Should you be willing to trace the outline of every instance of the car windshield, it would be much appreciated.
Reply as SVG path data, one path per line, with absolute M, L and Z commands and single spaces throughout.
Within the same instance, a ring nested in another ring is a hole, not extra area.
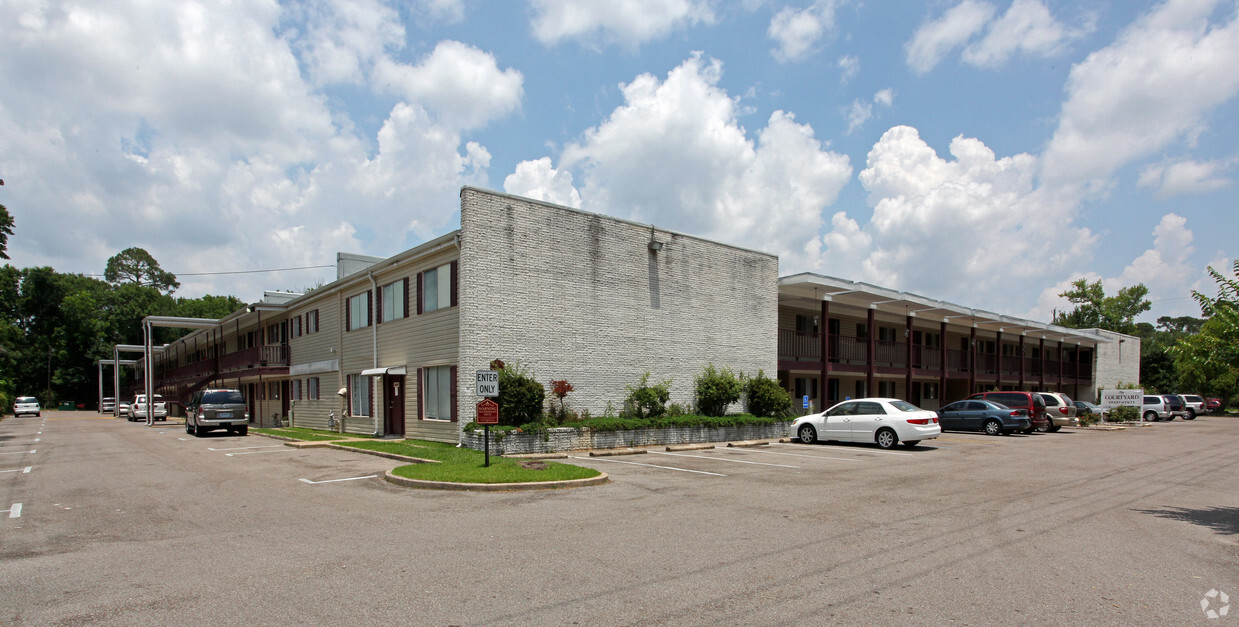
M 890 405 L 900 411 L 907 412 L 916 412 L 923 411 L 918 407 L 905 401 L 900 400 L 890 401 Z
M 230 391 L 218 391 L 208 392 L 203 395 L 202 404 L 243 404 L 244 402 L 242 395 L 239 391 L 232 390 Z

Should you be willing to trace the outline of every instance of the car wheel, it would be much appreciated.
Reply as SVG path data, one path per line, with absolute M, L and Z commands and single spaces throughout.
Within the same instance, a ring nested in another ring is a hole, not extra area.
M 1040 426 L 1035 427 L 1034 431 L 1043 433 L 1050 430 L 1051 423 L 1047 421 L 1047 424 Z
M 798 431 L 798 438 L 800 442 L 807 444 L 811 444 L 816 442 L 816 433 L 814 427 L 806 424 L 801 426 Z
M 1034 428 L 1033 429 L 1032 427 L 1021 430 L 1021 433 L 1026 434 L 1030 434 L 1034 432 Z
M 246 436 L 248 432 L 248 425 L 240 427 L 236 430 L 236 434 L 240 436 Z
M 1197 416 L 1197 415 L 1194 409 L 1190 409 L 1188 410 L 1188 414 L 1189 415 L 1185 416 L 1185 420 L 1194 420 Z
M 1144 418 L 1146 422 L 1157 422 L 1159 419 L 1157 413 L 1152 411 L 1144 413 Z
M 875 441 L 880 448 L 885 449 L 890 449 L 898 443 L 898 437 L 892 429 L 879 429 L 875 436 Z
M 919 441 L 914 440 L 912 441 L 903 441 L 902 444 L 908 447 L 913 447 L 919 444 Z
M 1062 427 L 1058 425 L 1052 425 L 1047 427 L 1047 431 L 1052 433 L 1056 433 L 1060 431 Z
M 984 427 L 984 432 L 988 435 L 1002 435 L 1003 433 L 1002 425 L 998 420 L 990 419 L 985 422 Z

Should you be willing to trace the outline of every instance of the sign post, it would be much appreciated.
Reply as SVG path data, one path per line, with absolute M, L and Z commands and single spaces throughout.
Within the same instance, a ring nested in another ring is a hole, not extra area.
M 489 467 L 489 426 L 493 424 L 498 424 L 499 420 L 499 407 L 496 402 L 488 398 L 486 398 L 476 404 L 476 422 L 484 426 L 485 467 Z
M 1143 412 L 1139 411 L 1142 406 L 1144 393 L 1143 389 L 1120 389 L 1116 390 L 1100 390 L 1100 406 L 1105 410 L 1108 411 L 1118 407 L 1127 406 L 1136 407 L 1140 422 L 1144 423 Z

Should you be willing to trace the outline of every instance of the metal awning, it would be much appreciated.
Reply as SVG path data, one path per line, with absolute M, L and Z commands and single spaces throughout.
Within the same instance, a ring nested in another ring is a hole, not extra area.
M 387 374 L 394 375 L 405 375 L 407 370 L 406 366 L 403 365 L 399 366 L 374 368 L 361 371 L 361 376 L 379 376 Z

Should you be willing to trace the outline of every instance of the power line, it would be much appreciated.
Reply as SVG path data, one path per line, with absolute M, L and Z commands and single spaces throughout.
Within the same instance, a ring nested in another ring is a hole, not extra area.
M 286 268 L 253 270 L 228 271 L 195 273 L 173 273 L 176 277 L 191 276 L 212 276 L 263 273 L 290 271 L 310 269 L 314 269 L 331 268 L 336 267 L 333 263 L 326 265 L 318 265 Z M 81 276 L 94 277 L 103 277 L 103 274 L 85 274 Z

